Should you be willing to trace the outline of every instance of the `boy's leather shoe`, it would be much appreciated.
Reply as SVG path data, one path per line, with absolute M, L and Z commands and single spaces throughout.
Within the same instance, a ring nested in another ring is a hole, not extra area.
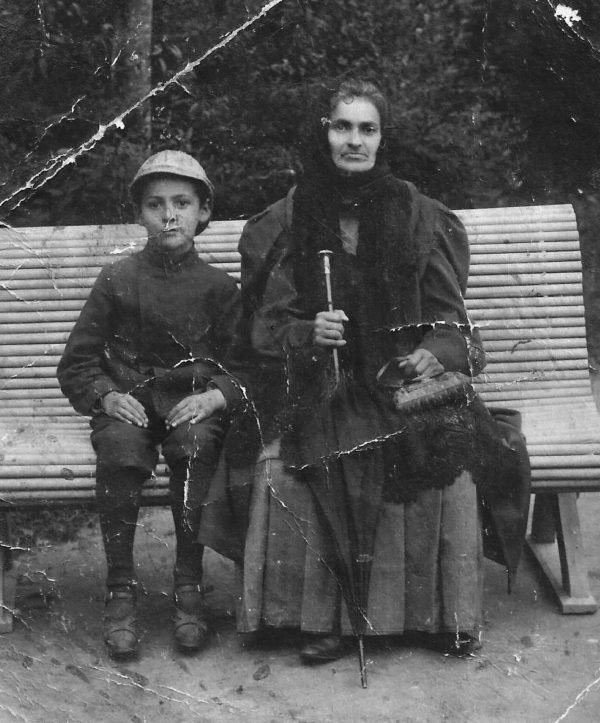
M 202 592 L 200 585 L 192 584 L 184 584 L 175 586 L 174 597 L 175 606 L 174 627 L 174 636 L 177 647 L 186 652 L 194 652 L 205 645 L 208 635 L 209 629 L 205 614 Z
M 139 641 L 137 629 L 136 593 L 134 585 L 123 585 L 109 588 L 105 597 L 105 604 L 103 622 L 103 637 L 111 656 L 118 658 L 129 657 L 137 652 Z

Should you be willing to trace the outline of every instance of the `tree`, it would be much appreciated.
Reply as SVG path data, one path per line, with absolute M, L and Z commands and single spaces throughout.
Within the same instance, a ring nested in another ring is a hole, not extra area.
M 393 100 L 393 115 L 398 121 L 391 155 L 394 169 L 402 176 L 416 182 L 421 188 L 453 205 L 496 205 L 513 195 L 516 160 L 510 150 L 522 136 L 518 120 L 495 109 L 498 93 L 494 68 L 482 83 L 483 52 L 482 29 L 486 10 L 485 2 L 434 0 L 427 3 L 345 0 L 281 4 L 258 28 L 199 70 L 190 89 L 197 102 L 181 107 L 181 116 L 171 110 L 171 127 L 193 128 L 191 144 L 226 188 L 226 194 L 218 195 L 217 213 L 227 216 L 253 213 L 286 191 L 299 165 L 297 143 L 301 120 L 319 87 L 346 75 L 360 75 L 377 81 Z
M 114 9 L 114 24 L 112 74 L 115 95 L 120 94 L 127 107 L 136 107 L 129 117 L 129 122 L 136 125 L 150 146 L 151 138 L 151 105 L 149 101 L 140 103 L 140 99 L 149 95 L 152 88 L 151 60 L 152 50 L 153 0 L 128 0 L 124 3 L 117 3 Z
M 5 111 L 0 120 L 0 150 L 4 151 L 0 166 L 3 195 L 0 208 L 9 214 L 7 219 L 29 224 L 50 223 L 82 223 L 89 219 L 106 221 L 126 218 L 127 185 L 132 167 L 147 155 L 149 144 L 149 103 L 128 115 L 125 132 L 118 128 L 105 130 L 112 120 L 136 105 L 152 88 L 150 72 L 152 0 L 132 0 L 124 5 L 116 0 L 103 0 L 83 7 L 70 0 L 50 0 L 42 5 L 30 0 L 22 3 L 10 0 L 2 12 L 5 28 L 14 29 L 12 34 L 28 33 L 24 52 L 10 56 L 12 74 L 7 89 Z
M 26 124 L 13 119 L 0 126 L 0 149 L 7 149 L 5 196 L 31 175 L 31 168 L 13 170 L 31 149 L 37 166 L 93 134 L 146 94 L 152 77 L 151 149 L 177 148 L 197 154 L 217 184 L 217 217 L 248 216 L 285 193 L 301 169 L 298 148 L 302 118 L 319 88 L 343 76 L 358 75 L 376 80 L 390 96 L 396 121 L 389 149 L 394 171 L 454 207 L 525 203 L 540 197 L 539 187 L 551 186 L 557 194 L 577 177 L 574 173 L 555 183 L 568 159 L 569 144 L 557 142 L 573 135 L 567 111 L 577 119 L 577 155 L 585 160 L 585 144 L 593 137 L 592 112 L 582 113 L 586 93 L 559 87 L 558 75 L 568 69 L 572 78 L 577 64 L 566 52 L 553 79 L 546 68 L 552 46 L 560 53 L 551 3 L 526 2 L 515 6 L 506 0 L 430 0 L 423 2 L 376 0 L 283 0 L 261 20 L 175 83 L 169 80 L 255 14 L 264 1 L 140 0 L 102 0 L 83 9 L 70 0 L 47 0 L 43 25 L 37 18 L 37 2 L 6 0 L 17 21 L 29 13 L 36 39 L 23 47 L 28 60 L 22 67 L 34 69 Z M 83 155 L 17 207 L 11 196 L 9 220 L 18 223 L 86 223 L 125 220 L 128 178 L 148 150 L 148 105 L 140 117 L 125 119 L 122 128 L 113 126 Z M 593 7 L 591 0 L 579 0 L 582 17 Z M 570 99 L 564 111 L 556 111 L 561 94 Z M 12 123 L 18 127 L 16 136 L 2 131 Z M 21 22 L 19 33 L 26 37 L 27 22 Z M 140 17 L 143 32 L 132 32 Z
M 518 116 L 525 135 L 519 149 L 520 162 L 518 171 L 521 194 L 533 202 L 564 201 L 570 194 L 600 186 L 598 176 L 598 158 L 600 150 L 600 97 L 592 90 L 600 85 L 600 6 L 592 0 L 575 0 L 563 5 L 562 15 L 558 4 L 540 3 L 533 0 L 515 4 L 507 0 L 495 0 L 488 19 L 492 37 L 502 37 L 502 44 L 488 43 L 486 48 L 490 64 L 495 67 L 504 89 L 504 113 Z

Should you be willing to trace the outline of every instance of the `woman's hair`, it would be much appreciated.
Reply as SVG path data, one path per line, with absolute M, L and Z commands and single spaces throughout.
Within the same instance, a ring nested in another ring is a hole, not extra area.
M 311 95 L 306 97 L 306 106 L 309 110 L 307 118 L 298 136 L 298 145 L 303 174 L 318 173 L 328 168 L 335 173 L 331 159 L 331 151 L 328 138 L 328 132 L 330 117 L 333 111 L 340 102 L 352 100 L 356 98 L 364 98 L 370 101 L 379 112 L 383 141 L 377 153 L 376 165 L 381 166 L 386 163 L 385 141 L 386 137 L 385 127 L 388 117 L 388 103 L 384 95 L 374 83 L 360 79 L 345 79 L 335 85 L 320 86 L 316 92 L 312 91 Z
M 358 79 L 349 79 L 341 82 L 339 85 L 329 97 L 329 107 L 328 112 L 331 114 L 340 101 L 346 101 L 357 98 L 364 98 L 370 101 L 378 111 L 380 118 L 382 130 L 385 127 L 388 115 L 388 104 L 386 98 L 376 85 L 372 82 Z

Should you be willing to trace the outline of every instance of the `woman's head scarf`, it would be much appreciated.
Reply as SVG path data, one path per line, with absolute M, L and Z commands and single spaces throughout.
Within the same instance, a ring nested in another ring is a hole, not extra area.
M 340 172 L 333 162 L 327 136 L 328 132 L 331 99 L 338 96 L 338 91 L 328 91 L 316 106 L 302 144 L 303 174 L 295 192 L 292 225 L 295 259 L 295 282 L 302 305 L 309 316 L 325 308 L 319 250 L 331 249 L 332 282 L 335 308 L 341 308 L 347 291 L 344 287 L 340 266 L 348 261 L 340 236 L 340 217 L 347 213 L 359 219 L 359 233 L 356 260 L 364 279 L 367 316 L 377 326 L 395 327 L 419 321 L 419 303 L 417 283 L 418 256 L 424 249 L 419 250 L 410 230 L 413 200 L 409 185 L 393 176 L 385 158 L 385 149 L 380 146 L 374 167 L 367 171 L 350 174 Z M 382 128 L 382 143 L 385 144 L 386 129 Z M 368 95 L 353 95 L 345 97 L 364 97 L 372 102 Z

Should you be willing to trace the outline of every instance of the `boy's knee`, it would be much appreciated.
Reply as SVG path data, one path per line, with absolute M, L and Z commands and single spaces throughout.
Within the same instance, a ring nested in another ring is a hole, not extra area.
M 151 442 L 148 431 L 114 419 L 95 428 L 90 437 L 97 456 L 97 469 L 102 472 L 115 474 L 121 471 L 134 470 L 147 476 L 151 474 L 158 460 L 158 456 L 155 445 Z
M 182 425 L 176 428 L 167 436 L 162 445 L 163 453 L 168 464 L 196 458 L 207 459 L 218 457 L 222 446 L 225 433 L 225 426 L 217 418 L 210 418 L 198 423 L 190 425 Z

